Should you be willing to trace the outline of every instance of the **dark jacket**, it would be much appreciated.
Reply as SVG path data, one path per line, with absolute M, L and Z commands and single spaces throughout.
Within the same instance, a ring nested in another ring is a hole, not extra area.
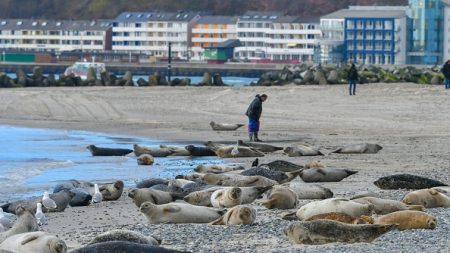
M 450 64 L 446 62 L 443 67 L 442 70 L 441 70 L 445 77 L 446 78 L 450 79 Z
M 352 65 L 348 72 L 348 80 L 358 80 L 358 73 L 355 65 L 353 63 Z
M 262 101 L 260 95 L 256 95 L 255 99 L 252 102 L 248 108 L 246 114 L 249 118 L 251 118 L 255 120 L 259 120 L 261 116 L 262 112 Z

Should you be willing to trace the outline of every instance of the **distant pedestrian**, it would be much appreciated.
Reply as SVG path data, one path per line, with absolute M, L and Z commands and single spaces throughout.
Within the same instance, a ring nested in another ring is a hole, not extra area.
M 447 60 L 447 61 L 444 65 L 441 71 L 442 71 L 443 75 L 444 75 L 445 79 L 444 78 L 445 89 L 450 89 L 450 60 Z
M 251 141 L 261 142 L 262 141 L 258 138 L 258 134 L 260 126 L 260 119 L 262 112 L 262 103 L 266 101 L 268 97 L 266 94 L 258 95 L 260 94 L 258 94 L 249 106 L 246 112 L 247 117 L 248 116 L 249 121 L 248 128 L 250 142 Z
M 350 97 L 352 95 L 355 95 L 356 88 L 356 84 L 358 80 L 358 73 L 355 64 L 351 62 L 351 66 L 348 72 L 349 93 Z

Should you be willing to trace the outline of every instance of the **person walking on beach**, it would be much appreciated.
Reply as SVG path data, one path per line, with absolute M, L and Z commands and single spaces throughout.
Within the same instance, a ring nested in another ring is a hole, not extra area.
M 445 89 L 450 89 L 450 60 L 447 60 L 447 61 L 444 65 L 441 71 L 442 71 L 443 75 L 444 75 L 445 79 L 444 78 Z
M 351 66 L 348 72 L 349 93 L 350 97 L 352 95 L 355 95 L 356 88 L 356 84 L 358 79 L 358 73 L 356 67 L 354 63 L 350 62 L 351 64 Z
M 246 112 L 247 117 L 248 116 L 249 121 L 248 128 L 250 142 L 251 141 L 261 142 L 262 141 L 258 138 L 258 134 L 260 126 L 260 120 L 259 122 L 262 112 L 262 103 L 266 101 L 268 97 L 265 93 L 261 95 L 257 94 L 252 102 L 249 106 Z

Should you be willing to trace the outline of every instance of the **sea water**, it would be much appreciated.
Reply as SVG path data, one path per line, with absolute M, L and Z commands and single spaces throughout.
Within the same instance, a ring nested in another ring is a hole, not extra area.
M 138 166 L 134 154 L 118 157 L 92 157 L 86 146 L 93 144 L 100 147 L 121 148 L 133 149 L 133 144 L 137 144 L 152 147 L 157 147 L 161 144 L 180 146 L 185 146 L 151 139 L 72 130 L 57 130 L 25 128 L 6 126 L 0 126 L 0 204 L 32 196 L 39 196 L 45 191 L 52 192 L 55 185 L 66 180 L 74 179 L 95 182 L 113 182 L 117 180 L 123 180 L 126 187 L 133 187 L 137 181 L 149 178 L 173 178 L 177 175 L 190 173 L 197 165 L 207 163 L 221 164 L 223 161 L 214 157 L 202 157 L 198 158 L 182 157 L 155 158 L 155 164 L 151 166 Z

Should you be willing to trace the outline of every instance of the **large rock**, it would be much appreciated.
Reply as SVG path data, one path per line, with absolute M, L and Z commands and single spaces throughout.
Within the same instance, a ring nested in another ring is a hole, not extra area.
M 430 82 L 431 85 L 437 85 L 442 84 L 442 82 L 440 76 L 436 74 L 434 74 L 431 79 Z
M 149 83 L 142 78 L 139 78 L 137 82 L 137 84 L 140 88 L 141 87 L 149 86 Z
M 203 77 L 202 81 L 198 84 L 201 86 L 211 86 L 212 84 L 212 78 L 210 73 L 209 72 L 205 72 L 203 76 Z
M 16 72 L 17 81 L 16 82 L 19 87 L 26 87 L 27 85 L 27 77 L 25 73 L 22 69 L 18 69 Z
M 213 85 L 218 86 L 225 86 L 225 85 L 220 74 L 219 73 L 215 73 L 213 77 Z
M 301 77 L 302 77 L 306 85 L 307 84 L 312 84 L 314 81 L 314 74 L 312 70 L 310 69 L 307 70 L 301 73 Z
M 35 66 L 33 69 L 33 77 L 34 81 L 37 86 L 42 86 L 43 84 L 43 80 L 44 80 L 42 68 L 38 66 Z
M 130 72 L 132 71 L 126 71 L 125 74 L 122 79 L 125 81 L 124 84 L 124 86 L 134 86 L 133 77 L 132 73 Z
M 319 68 L 319 70 L 318 68 L 314 74 L 314 83 L 321 85 L 325 85 L 328 84 L 327 79 L 325 76 L 325 74 L 323 70 Z
M 106 86 L 110 86 L 114 83 L 110 81 L 112 80 L 111 79 L 109 73 L 105 71 L 104 71 L 100 73 L 100 76 L 102 84 Z
M 328 75 L 327 79 L 328 83 L 333 84 L 338 84 L 338 80 L 339 80 L 338 76 L 338 72 L 335 70 L 331 70 Z

